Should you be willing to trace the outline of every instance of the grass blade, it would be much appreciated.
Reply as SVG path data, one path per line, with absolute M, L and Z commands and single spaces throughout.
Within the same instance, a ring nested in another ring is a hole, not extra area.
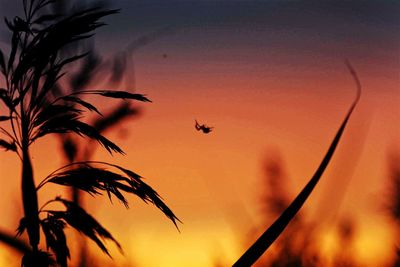
M 356 83 L 357 89 L 357 93 L 356 97 L 335 136 L 327 152 L 315 173 L 306 185 L 293 201 L 280 216 L 256 241 L 238 260 L 237 262 L 233 264 L 233 267 L 245 267 L 253 265 L 279 236 L 287 226 L 301 208 L 310 195 L 323 174 L 331 159 L 339 142 L 344 130 L 351 115 L 361 96 L 361 85 L 356 73 L 350 64 L 346 61 L 347 66 Z
M 26 253 L 30 251 L 32 251 L 31 250 L 30 246 L 26 243 L 7 233 L 1 230 L 0 231 L 0 242 L 3 242 L 16 250 L 21 253 Z
M 9 142 L 2 139 L 0 139 L 0 148 L 2 148 L 6 150 L 7 152 L 8 150 L 16 152 L 17 151 L 17 147 L 15 142 Z

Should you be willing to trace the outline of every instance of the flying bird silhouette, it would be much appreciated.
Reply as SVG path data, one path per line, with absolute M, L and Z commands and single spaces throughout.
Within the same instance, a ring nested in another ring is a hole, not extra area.
M 197 131 L 201 131 L 206 134 L 210 133 L 214 127 L 209 127 L 204 124 L 200 125 L 197 121 L 196 119 L 195 121 L 195 127 Z

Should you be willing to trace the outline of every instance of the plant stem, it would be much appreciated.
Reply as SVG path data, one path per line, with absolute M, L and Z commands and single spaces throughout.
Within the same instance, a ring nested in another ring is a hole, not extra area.
M 34 181 L 32 164 L 31 159 L 29 153 L 29 120 L 23 110 L 23 103 L 21 107 L 22 128 L 22 193 L 23 205 L 24 213 L 27 224 L 26 224 L 29 240 L 29 242 L 32 247 L 33 251 L 37 251 L 40 238 L 39 227 L 38 206 L 38 202 L 36 189 Z

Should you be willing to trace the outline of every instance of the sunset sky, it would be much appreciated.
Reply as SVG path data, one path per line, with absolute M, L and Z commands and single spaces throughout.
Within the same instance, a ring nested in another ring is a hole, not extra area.
M 105 134 L 124 148 L 127 156 L 112 156 L 98 148 L 94 158 L 114 162 L 138 172 L 155 188 L 183 222 L 179 232 L 158 210 L 132 197 L 129 211 L 119 203 L 110 204 L 106 196 L 95 199 L 86 196 L 88 209 L 121 243 L 125 252 L 124 257 L 109 243 L 114 260 L 107 259 L 95 246 L 91 250 L 92 254 L 107 262 L 106 266 L 142 266 L 211 267 L 218 258 L 227 266 L 234 263 L 244 250 L 274 219 L 267 222 L 261 212 L 264 183 L 264 163 L 277 155 L 282 159 L 288 178 L 288 190 L 293 197 L 298 193 L 315 171 L 355 96 L 355 84 L 344 63 L 347 58 L 356 70 L 363 86 L 362 98 L 352 117 L 330 165 L 304 208 L 312 220 L 318 218 L 320 228 L 328 230 L 320 240 L 329 240 L 334 225 L 343 217 L 352 217 L 358 226 L 356 248 L 359 261 L 367 266 L 380 266 L 390 258 L 393 240 L 389 222 L 382 211 L 387 197 L 389 155 L 400 152 L 400 1 L 271 1 L 219 0 L 143 1 L 115 0 L 111 7 L 121 8 L 120 13 L 106 19 L 108 26 L 97 30 L 96 47 L 103 55 L 111 55 L 126 48 L 131 42 L 142 36 L 152 36 L 148 42 L 137 47 L 132 54 L 128 76 L 120 87 L 133 89 L 148 96 L 154 102 L 141 105 L 143 112 L 140 117 L 125 123 L 119 130 Z M 20 168 L 18 158 L 11 153 L 0 151 L 0 229 L 15 230 L 22 212 L 20 192 Z M 33 145 L 32 154 L 37 182 L 65 162 L 58 154 L 59 143 L 57 138 L 46 138 Z M 0 17 L 20 14 L 20 2 L 0 0 Z M 20 266 L 14 255 L 0 244 L 0 266 Z M 40 204 L 60 193 L 59 187 L 49 186 L 39 197 Z M 216 128 L 208 135 L 197 132 L 194 127 L 194 119 Z M 0 24 L 0 48 L 7 51 L 6 25 Z M 106 111 L 111 101 L 95 98 L 101 110 Z M 328 241 L 320 246 L 330 247 Z

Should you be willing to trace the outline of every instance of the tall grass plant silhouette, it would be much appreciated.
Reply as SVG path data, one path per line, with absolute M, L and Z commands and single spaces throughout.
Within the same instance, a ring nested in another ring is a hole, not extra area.
M 18 235 L 28 233 L 29 249 L 22 258 L 22 266 L 33 266 L 38 267 L 55 265 L 68 266 L 69 250 L 66 236 L 64 231 L 67 225 L 77 230 L 93 241 L 105 254 L 110 255 L 103 241 L 108 238 L 121 250 L 121 246 L 109 232 L 77 203 L 58 196 L 48 201 L 39 208 L 37 195 L 42 187 L 49 183 L 75 188 L 92 195 L 107 194 L 110 200 L 115 197 L 128 208 L 126 194 L 133 194 L 159 209 L 177 226 L 178 219 L 153 188 L 144 182 L 141 176 L 126 168 L 101 161 L 84 161 L 72 162 L 54 171 L 46 177 L 36 186 L 30 152 L 30 147 L 35 141 L 51 134 L 73 134 L 96 141 L 111 154 L 115 153 L 124 154 L 121 148 L 103 135 L 99 130 L 100 126 L 94 127 L 83 120 L 88 112 L 100 113 L 97 107 L 81 97 L 88 95 L 130 101 L 151 102 L 145 95 L 126 91 L 104 90 L 89 90 L 77 88 L 71 92 L 60 90 L 60 81 L 66 73 L 67 66 L 75 64 L 80 60 L 87 59 L 88 67 L 92 63 L 89 51 L 76 54 L 63 53 L 63 50 L 86 40 L 93 36 L 96 29 L 104 25 L 100 20 L 119 11 L 105 8 L 100 5 L 78 9 L 70 14 L 55 14 L 48 10 L 58 3 L 54 0 L 22 0 L 24 18 L 16 17 L 11 20 L 6 19 L 6 24 L 12 35 L 8 56 L 0 50 L 0 69 L 5 81 L 5 88 L 0 88 L 0 99 L 8 110 L 8 114 L 2 114 L 0 131 L 4 135 L 0 141 L 0 147 L 17 154 L 22 164 L 21 183 L 24 217 L 20 220 Z M 40 230 L 44 233 L 46 249 L 41 249 Z M 60 203 L 65 209 L 54 209 L 54 203 Z M 81 84 L 86 75 L 81 75 L 75 85 Z

